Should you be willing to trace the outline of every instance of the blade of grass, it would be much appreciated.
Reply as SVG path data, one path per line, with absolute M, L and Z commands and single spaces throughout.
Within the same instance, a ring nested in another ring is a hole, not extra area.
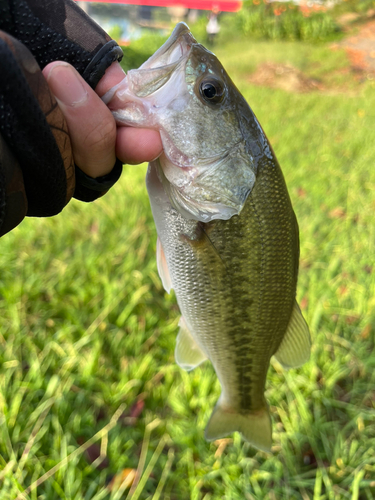
M 173 448 L 170 448 L 168 452 L 168 458 L 163 470 L 161 477 L 154 495 L 153 494 L 152 500 L 159 500 L 169 473 L 175 458 L 175 452 Z
M 142 475 L 146 460 L 148 447 L 149 445 L 150 437 L 152 430 L 156 428 L 160 423 L 160 419 L 155 419 L 147 425 L 145 429 L 144 438 L 142 444 L 141 452 L 135 477 L 133 483 L 127 496 L 127 500 L 131 499 L 137 488 Z
M 59 470 L 66 465 L 75 458 L 79 456 L 83 453 L 94 443 L 99 440 L 105 435 L 109 433 L 116 425 L 118 420 L 124 411 L 126 406 L 125 404 L 122 404 L 117 410 L 112 417 L 109 423 L 99 431 L 95 435 L 69 455 L 63 460 L 55 466 L 48 471 L 46 473 L 24 490 L 24 492 L 20 492 L 16 500 L 23 500 L 27 494 L 33 491 L 52 476 Z

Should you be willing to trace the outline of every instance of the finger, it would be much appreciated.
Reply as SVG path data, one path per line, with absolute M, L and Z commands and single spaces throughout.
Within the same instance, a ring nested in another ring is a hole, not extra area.
M 119 127 L 117 133 L 116 150 L 116 154 L 119 159 L 125 163 L 132 164 L 137 164 L 154 160 L 161 154 L 163 149 L 159 132 L 149 129 L 141 129 L 130 127 Z
M 110 89 L 124 79 L 126 73 L 122 69 L 119 63 L 116 61 L 111 64 L 106 70 L 104 75 L 99 82 L 95 88 L 95 92 L 101 97 Z
M 88 175 L 94 178 L 105 175 L 111 171 L 115 163 L 116 124 L 110 111 L 95 92 L 89 86 L 72 66 L 63 62 L 53 62 L 44 68 L 43 73 L 65 117 L 68 127 L 72 145 L 73 154 L 76 165 Z
M 116 155 L 119 159 L 125 163 L 132 164 L 137 164 L 153 160 L 159 156 L 163 150 L 160 135 L 157 131 L 146 129 L 141 129 L 123 126 L 119 126 L 117 130 Z M 99 96 L 103 95 L 112 87 L 122 81 L 125 75 L 118 62 L 114 62 L 107 70 L 95 89 Z

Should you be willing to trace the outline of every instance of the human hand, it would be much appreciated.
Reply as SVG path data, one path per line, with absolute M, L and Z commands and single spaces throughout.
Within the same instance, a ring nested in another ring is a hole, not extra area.
M 71 65 L 59 61 L 48 64 L 43 70 L 43 74 L 47 81 L 51 92 L 55 97 L 64 116 L 68 126 L 74 160 L 75 164 L 89 176 L 95 178 L 108 174 L 113 168 L 116 156 L 124 163 L 135 164 L 153 160 L 161 154 L 162 148 L 160 134 L 153 130 L 124 127 L 116 128 L 115 121 L 110 111 L 100 98 L 105 92 L 118 83 L 124 78 L 124 73 L 118 62 L 114 62 L 108 69 L 94 91 Z
M 159 134 L 153 131 L 127 128 L 117 129 L 111 113 L 99 97 L 123 78 L 123 73 L 117 62 L 112 65 L 97 86 L 97 95 L 72 67 L 63 62 L 51 63 L 42 73 L 34 57 L 24 45 L 4 32 L 0 31 L 0 49 L 5 63 L 0 62 L 1 69 L 0 78 L 3 92 L 0 96 L 2 127 L 0 141 L 0 237 L 22 221 L 25 215 L 43 217 L 55 215 L 60 212 L 73 196 L 84 201 L 92 201 L 105 192 L 105 186 L 110 184 L 120 170 L 116 156 L 124 163 L 139 163 L 152 160 L 161 153 L 162 148 Z M 90 178 L 101 178 L 98 183 L 88 186 L 81 171 L 79 182 L 76 182 L 74 163 Z M 57 94 L 58 104 L 51 94 Z

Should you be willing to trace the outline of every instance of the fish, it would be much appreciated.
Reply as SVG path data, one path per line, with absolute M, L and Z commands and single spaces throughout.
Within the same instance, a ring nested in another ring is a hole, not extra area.
M 253 112 L 215 55 L 197 42 L 186 24 L 179 23 L 166 43 L 138 69 L 129 71 L 124 80 L 110 90 L 103 98 L 112 111 L 117 123 L 159 130 L 164 148 L 161 156 L 148 165 L 146 183 L 157 232 L 157 266 L 164 288 L 168 293 L 174 288 L 181 315 L 175 350 L 175 360 L 182 369 L 190 371 L 206 360 L 211 361 L 221 385 L 221 394 L 206 427 L 205 436 L 208 441 L 219 439 L 237 430 L 255 448 L 270 452 L 272 445 L 272 424 L 265 393 L 266 378 L 272 356 L 286 368 L 299 367 L 309 359 L 311 343 L 309 329 L 296 301 L 299 254 L 299 229 L 283 175 L 270 143 Z

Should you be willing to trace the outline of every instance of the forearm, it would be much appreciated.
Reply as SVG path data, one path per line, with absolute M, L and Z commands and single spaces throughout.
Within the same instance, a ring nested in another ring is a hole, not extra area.
M 0 0 L 0 39 L 0 118 L 1 128 L 0 169 L 0 235 L 5 233 L 20 222 L 25 215 L 50 216 L 60 212 L 72 196 L 90 202 L 105 192 L 118 179 L 121 172 L 121 163 L 115 159 L 115 124 L 109 112 L 93 92 L 89 93 L 91 100 L 97 98 L 98 102 L 90 102 L 77 111 L 83 115 L 69 121 L 73 130 L 69 130 L 64 114 L 56 102 L 40 70 L 50 61 L 63 60 L 73 64 L 79 73 L 86 75 L 89 85 L 94 88 L 112 62 L 121 58 L 123 52 L 95 23 L 70 0 L 34 1 Z M 95 156 L 96 166 L 90 158 L 90 152 L 79 155 L 80 147 L 76 147 L 78 164 L 70 141 L 73 132 L 76 144 L 84 134 L 96 142 L 92 149 L 104 147 L 97 144 L 98 137 L 92 136 L 89 123 L 85 126 L 83 118 L 93 114 L 95 109 L 99 124 L 92 123 L 107 142 L 106 158 L 101 162 L 100 154 Z M 112 121 L 112 130 L 102 131 L 100 124 Z M 89 165 L 84 164 L 85 160 L 92 161 Z M 74 161 L 82 169 L 77 170 Z

